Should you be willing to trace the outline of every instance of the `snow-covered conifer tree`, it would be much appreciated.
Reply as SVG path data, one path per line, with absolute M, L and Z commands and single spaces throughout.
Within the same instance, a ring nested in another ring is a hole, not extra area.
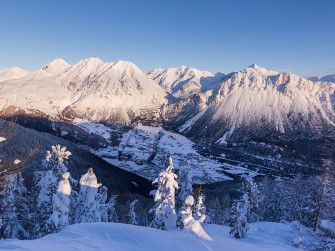
M 111 196 L 107 204 L 108 210 L 108 221 L 111 222 L 119 222 L 119 221 L 116 211 L 116 200 L 118 196 L 119 195 L 111 195 Z
M 70 202 L 71 188 L 70 183 L 68 179 L 71 173 L 67 172 L 62 175 L 62 179 L 59 183 L 57 191 L 53 196 L 53 213 L 50 218 L 50 224 L 54 224 L 53 228 L 55 228 L 57 232 L 58 231 L 69 225 Z
M 136 198 L 135 200 L 133 200 L 130 204 L 130 208 L 128 216 L 129 220 L 129 224 L 136 225 L 138 225 L 137 216 L 135 212 L 135 206 L 138 201 Z
M 242 199 L 240 200 L 235 202 L 233 205 L 232 210 L 233 208 L 233 213 L 232 218 L 230 224 L 231 228 L 230 233 L 232 235 L 236 238 L 238 239 L 246 237 L 246 236 L 248 229 L 248 221 L 247 216 L 249 213 L 250 208 L 249 199 L 247 193 L 244 193 Z
M 35 186 L 39 192 L 37 198 L 37 212 L 35 215 L 35 219 L 37 223 L 35 227 L 36 236 L 39 237 L 43 236 L 43 235 L 57 231 L 56 226 L 50 220 L 50 218 L 53 213 L 53 202 L 54 194 L 56 194 L 59 182 L 63 179 L 62 175 L 67 172 L 67 167 L 65 166 L 64 159 L 68 159 L 71 154 L 68 150 L 67 152 L 65 146 L 61 148 L 59 144 L 55 146 L 52 146 L 52 151 L 47 151 L 46 159 L 42 162 L 47 170 L 34 173 Z
M 83 222 L 101 222 L 101 209 L 100 205 L 101 199 L 101 195 L 98 195 L 98 189 L 102 184 L 98 183 L 96 176 L 93 172 L 93 168 L 89 168 L 87 173 L 81 177 L 80 182 L 81 188 L 78 200 L 78 205 L 76 219 L 76 223 Z
M 335 170 L 333 161 L 331 159 L 327 159 L 323 161 L 323 172 L 319 180 L 320 187 L 319 196 L 316 207 L 316 214 L 313 226 L 314 231 L 317 229 L 320 219 L 325 220 L 335 220 L 335 213 L 334 215 L 335 207 Z
M 268 176 L 265 177 L 260 185 L 262 197 L 260 201 L 261 205 L 260 206 L 260 211 L 259 213 L 262 219 L 263 220 L 276 222 L 280 221 L 284 211 L 283 204 L 283 199 L 287 196 L 284 194 L 285 188 L 284 181 L 280 178 L 275 179 L 275 180 Z
M 244 193 L 245 191 L 248 195 L 250 206 L 250 208 L 248 218 L 248 222 L 254 222 L 259 220 L 259 213 L 260 193 L 257 185 L 254 181 L 252 177 L 251 178 L 250 176 L 246 178 L 244 184 Z
M 35 228 L 36 237 L 40 238 L 41 237 L 49 233 L 51 233 L 56 230 L 51 228 L 48 221 L 53 211 L 53 206 L 52 197 L 56 190 L 57 179 L 53 174 L 51 170 L 47 171 L 41 172 L 34 172 L 35 177 L 35 181 L 39 180 L 35 186 L 39 191 L 37 198 L 37 209 L 35 215 L 34 213 L 36 223 Z
M 6 184 L 0 194 L 0 219 L 2 219 L 3 228 L 1 232 L 4 238 L 29 238 L 30 236 L 26 228 L 29 222 L 29 212 L 30 212 L 28 199 L 27 198 L 27 190 L 23 183 L 23 179 L 20 172 L 18 175 L 14 174 L 6 176 Z
M 99 205 L 100 208 L 101 222 L 108 222 L 108 209 L 107 198 L 108 188 L 106 186 L 102 186 L 96 196 L 97 196 L 97 198 Z
M 191 231 L 199 237 L 200 237 L 207 240 L 211 240 L 211 239 L 208 235 L 203 229 L 200 223 L 202 219 L 198 220 L 194 219 L 193 216 L 192 211 L 192 207 L 194 203 L 194 199 L 192 195 L 190 195 L 185 199 L 185 204 L 180 214 L 182 218 L 181 221 L 183 230 L 187 230 Z
M 193 174 L 192 169 L 190 164 L 190 160 L 187 160 L 187 162 L 185 168 L 181 173 L 181 176 L 178 183 L 180 187 L 179 194 L 179 199 L 183 202 L 185 201 L 187 197 L 193 193 L 193 189 L 192 184 L 193 186 Z
M 258 208 L 258 192 L 256 184 L 253 182 L 252 178 L 248 177 L 242 181 L 242 191 L 243 195 L 242 198 L 234 203 L 232 208 L 233 212 L 232 218 L 230 222 L 231 229 L 229 233 L 238 239 L 246 237 L 248 229 L 248 222 L 252 219 L 258 218 L 256 213 Z
M 156 201 L 155 207 L 150 211 L 154 213 L 154 219 L 150 226 L 165 230 L 168 229 L 176 228 L 176 222 L 177 218 L 175 210 L 175 189 L 178 189 L 178 184 L 176 180 L 177 175 L 172 172 L 174 166 L 172 162 L 172 158 L 169 156 L 169 164 L 166 170 L 160 173 L 159 176 L 153 183 L 158 183 L 158 188 L 155 194 L 155 203 Z
M 200 222 L 204 222 L 206 218 L 206 212 L 205 199 L 205 195 L 202 191 L 200 186 L 198 189 L 198 192 L 195 194 L 197 194 L 196 203 L 194 211 L 194 218 Z

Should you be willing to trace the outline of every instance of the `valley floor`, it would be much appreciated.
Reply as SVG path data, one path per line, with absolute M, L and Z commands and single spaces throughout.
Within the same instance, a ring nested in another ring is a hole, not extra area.
M 71 225 L 59 233 L 49 235 L 37 240 L 0 240 L 0 250 L 27 250 L 50 251 L 59 250 L 63 251 L 70 250 L 167 250 L 227 250 L 231 251 L 236 250 L 261 251 L 297 250 L 291 246 L 291 240 L 296 234 L 289 224 L 273 223 L 265 222 L 251 224 L 247 239 L 237 240 L 229 235 L 229 227 L 216 225 L 208 225 L 204 226 L 205 231 L 212 237 L 213 241 L 206 241 L 195 237 L 192 233 L 178 230 L 163 231 L 151 228 L 117 223 L 86 223 Z

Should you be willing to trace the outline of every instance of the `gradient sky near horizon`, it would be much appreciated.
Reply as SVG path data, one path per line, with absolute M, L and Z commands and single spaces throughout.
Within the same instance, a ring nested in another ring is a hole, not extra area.
M 323 75 L 335 73 L 335 0 L 245 0 L 219 1 L 205 0 L 201 1 L 143 0 L 101 1 L 71 0 L 44 1 L 34 0 L 1 0 L 0 5 L 0 69 L 17 66 L 30 71 L 36 70 L 56 58 L 62 58 L 71 64 L 90 57 L 97 57 L 106 62 L 125 60 L 133 62 L 143 71 L 158 68 L 176 67 L 183 65 L 214 73 L 220 71 L 226 73 L 240 70 L 254 63 L 266 68 L 278 71 L 288 71 L 301 75 Z

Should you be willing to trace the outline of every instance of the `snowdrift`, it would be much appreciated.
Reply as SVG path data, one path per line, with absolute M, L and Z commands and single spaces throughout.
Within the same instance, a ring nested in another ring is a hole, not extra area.
M 177 230 L 164 231 L 146 227 L 115 223 L 85 223 L 72 225 L 57 234 L 51 234 L 40 239 L 36 240 L 0 240 L 0 250 L 40 250 L 47 251 L 60 250 L 64 251 L 69 250 L 168 250 L 230 250 L 228 251 L 239 250 L 258 251 L 297 250 L 290 246 L 290 241 L 295 234 L 294 230 L 289 225 L 277 223 L 261 222 L 263 223 L 251 224 L 247 239 L 240 240 L 235 239 L 229 235 L 229 227 L 214 225 L 207 225 L 203 228 L 212 237 L 213 241 L 208 241 L 197 238 L 190 232 Z

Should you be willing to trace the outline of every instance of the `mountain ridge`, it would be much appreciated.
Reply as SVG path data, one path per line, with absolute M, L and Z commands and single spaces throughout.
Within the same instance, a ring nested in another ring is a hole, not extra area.
M 5 115 L 15 115 L 15 113 L 24 111 L 27 119 L 32 116 L 71 123 L 77 119 L 110 125 L 135 126 L 141 124 L 148 126 L 159 126 L 184 135 L 198 144 L 193 146 L 211 154 L 214 147 L 216 156 L 224 154 L 226 161 L 241 161 L 247 153 L 249 166 L 256 166 L 276 165 L 277 169 L 284 163 L 298 161 L 300 166 L 310 165 L 316 167 L 319 160 L 328 151 L 333 151 L 327 147 L 335 142 L 335 84 L 328 82 L 313 82 L 288 72 L 277 72 L 263 68 L 254 64 L 240 71 L 228 74 L 218 73 L 214 75 L 205 71 L 200 71 L 184 66 L 178 68 L 162 69 L 145 73 L 132 63 L 127 61 L 120 61 L 105 63 L 95 57 L 79 61 L 76 65 L 69 65 L 61 59 L 54 60 L 41 69 L 28 74 L 18 79 L 7 80 L 0 83 L 6 99 Z M 122 130 L 117 135 L 122 135 L 126 130 Z M 263 156 L 265 153 L 273 157 Z

